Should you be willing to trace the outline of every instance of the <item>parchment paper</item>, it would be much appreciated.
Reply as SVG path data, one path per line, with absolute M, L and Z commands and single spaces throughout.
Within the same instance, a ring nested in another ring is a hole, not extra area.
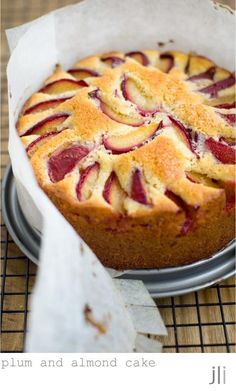
M 85 56 L 101 51 L 118 50 L 130 51 L 145 48 L 158 48 L 158 42 L 166 43 L 165 50 L 174 48 L 187 51 L 196 51 L 213 59 L 220 65 L 232 69 L 234 64 L 234 22 L 231 12 L 213 5 L 210 0 L 150 0 L 146 1 L 132 0 L 87 0 L 81 3 L 58 10 L 25 25 L 7 31 L 8 41 L 12 53 L 7 70 L 9 89 L 9 151 L 20 201 L 23 211 L 31 225 L 43 233 L 39 273 L 33 296 L 30 329 L 26 347 L 28 351 L 107 352 L 121 351 L 126 352 L 133 351 L 136 343 L 136 351 L 160 351 L 160 343 L 154 344 L 140 333 L 162 334 L 166 332 L 157 309 L 141 283 L 118 282 L 115 286 L 111 278 L 92 252 L 52 204 L 38 186 L 21 142 L 16 133 L 15 125 L 20 109 L 27 98 L 41 87 L 43 82 L 53 70 L 56 64 L 60 63 L 65 69 L 72 66 L 74 62 Z

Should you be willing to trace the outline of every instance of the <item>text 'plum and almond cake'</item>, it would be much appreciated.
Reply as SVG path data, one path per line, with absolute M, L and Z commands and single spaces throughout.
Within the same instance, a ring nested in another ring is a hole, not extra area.
M 128 53 L 114 52 L 88 57 L 79 62 L 71 69 L 64 71 L 58 66 L 39 91 L 31 96 L 24 106 L 17 124 L 17 128 L 30 160 L 39 184 L 53 202 L 105 265 L 116 269 L 153 268 L 184 265 L 212 255 L 226 245 L 234 236 L 235 186 L 235 76 L 228 71 L 217 66 L 207 58 L 197 55 L 174 51 L 162 53 L 155 50 L 144 50 Z

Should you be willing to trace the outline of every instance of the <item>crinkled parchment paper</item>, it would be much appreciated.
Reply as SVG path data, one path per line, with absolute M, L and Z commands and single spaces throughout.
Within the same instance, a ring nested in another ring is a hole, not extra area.
M 210 57 L 220 65 L 232 69 L 234 64 L 234 23 L 232 14 L 228 10 L 217 7 L 209 0 L 139 0 L 86 0 L 81 3 L 58 10 L 25 25 L 7 31 L 9 45 L 12 52 L 7 71 L 9 88 L 9 150 L 19 198 L 24 214 L 32 226 L 43 233 L 39 272 L 33 296 L 26 350 L 33 352 L 120 352 L 143 351 L 160 351 L 160 344 L 147 338 L 144 334 L 163 335 L 166 331 L 155 304 L 141 282 L 121 280 L 114 282 L 92 252 L 53 205 L 37 184 L 31 167 L 20 140 L 17 135 L 15 125 L 20 109 L 27 98 L 41 87 L 43 82 L 52 72 L 56 64 L 60 63 L 65 69 L 81 58 L 101 51 L 118 50 L 130 51 L 145 48 L 158 48 L 159 43 L 165 43 L 165 49 L 191 50 Z

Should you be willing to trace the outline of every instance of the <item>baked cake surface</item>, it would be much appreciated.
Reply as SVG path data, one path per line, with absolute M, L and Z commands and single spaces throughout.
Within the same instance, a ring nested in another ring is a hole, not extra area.
M 235 194 L 235 76 L 228 71 L 217 66 L 206 57 L 174 51 L 163 53 L 153 50 L 127 53 L 113 52 L 89 57 L 82 60 L 66 72 L 57 66 L 54 73 L 48 78 L 41 89 L 26 102 L 17 123 L 17 128 L 32 165 L 39 184 L 62 213 L 105 265 L 119 269 L 136 268 L 154 268 L 183 265 L 210 256 L 228 243 L 234 236 Z

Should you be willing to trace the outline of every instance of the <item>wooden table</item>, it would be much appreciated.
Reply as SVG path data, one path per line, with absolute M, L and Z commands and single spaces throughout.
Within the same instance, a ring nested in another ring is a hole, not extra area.
M 236 316 L 235 305 L 235 279 L 231 278 L 219 285 L 199 292 L 177 297 L 156 300 L 168 330 L 168 336 L 163 338 L 164 352 L 235 352 L 235 320 Z M 14 243 L 7 232 L 3 222 L 2 225 L 1 248 L 3 305 L 2 322 L 2 352 L 19 352 L 23 350 L 24 332 L 26 328 L 30 294 L 34 284 L 37 267 L 23 255 Z M 31 20 L 52 10 L 68 4 L 77 3 L 77 0 L 53 0 L 49 2 L 41 0 L 3 0 L 2 4 L 3 20 L 3 29 L 13 27 Z M 1 176 L 9 160 L 7 151 L 8 129 L 7 84 L 5 72 L 6 65 L 9 55 L 6 40 L 3 33 L 1 58 L 2 64 L 2 103 L 1 107 L 2 123 L 2 149 Z M 224 2 L 233 6 L 235 0 Z

